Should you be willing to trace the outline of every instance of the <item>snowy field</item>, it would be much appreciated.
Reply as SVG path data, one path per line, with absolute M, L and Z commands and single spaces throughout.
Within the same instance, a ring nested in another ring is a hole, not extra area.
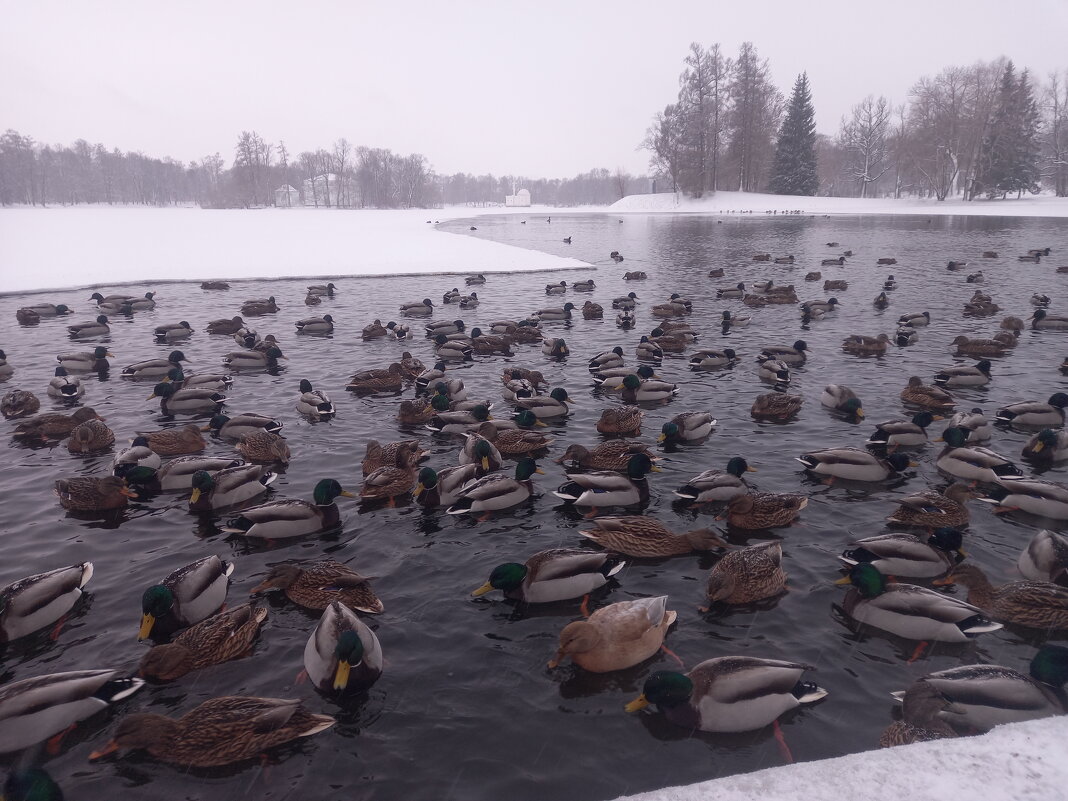
M 775 768 L 632 796 L 626 801 L 821 801 L 845 795 L 885 799 L 899 798 L 911 801 L 944 801 L 951 798 L 986 799 L 993 801 L 1049 801 L 1068 797 L 1068 761 L 1064 757 L 1063 743 L 1068 735 L 1068 718 L 1058 717 L 998 727 L 983 736 L 922 743 Z

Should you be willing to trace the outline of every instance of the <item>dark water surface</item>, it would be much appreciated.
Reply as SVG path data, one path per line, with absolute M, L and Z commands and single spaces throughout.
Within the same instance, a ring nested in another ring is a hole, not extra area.
M 579 602 L 522 608 L 495 593 L 477 601 L 469 596 L 495 566 L 555 546 L 584 546 L 580 517 L 549 493 L 564 481 L 562 468 L 544 458 L 535 502 L 482 524 L 409 505 L 366 510 L 343 498 L 341 530 L 267 548 L 219 532 L 222 515 L 191 515 L 181 494 L 135 503 L 110 521 L 68 517 L 51 493 L 56 477 L 106 474 L 114 454 L 75 458 L 64 446 L 27 448 L 3 437 L 0 582 L 89 559 L 96 567 L 90 597 L 53 643 L 45 634 L 8 647 L 0 656 L 3 682 L 52 672 L 109 667 L 135 670 L 146 646 L 136 641 L 142 591 L 174 569 L 211 553 L 236 561 L 229 602 L 241 602 L 273 562 L 329 556 L 372 576 L 386 612 L 366 621 L 378 632 L 388 666 L 371 691 L 341 706 L 296 679 L 315 616 L 275 596 L 254 656 L 145 689 L 115 712 L 84 722 L 56 756 L 37 755 L 72 799 L 126 797 L 170 799 L 457 799 L 489 801 L 559 798 L 587 801 L 783 764 L 784 757 L 769 730 L 739 736 L 691 735 L 653 714 L 625 715 L 623 708 L 654 669 L 678 667 L 664 654 L 625 672 L 596 677 L 571 666 L 547 670 L 561 627 L 578 616 Z M 876 422 L 902 415 L 898 394 L 912 373 L 926 377 L 955 362 L 949 344 L 956 335 L 990 336 L 1004 314 L 1031 315 L 1030 294 L 1045 291 L 1062 314 L 1068 234 L 1060 220 L 981 218 L 742 219 L 593 215 L 565 217 L 486 217 L 441 226 L 472 235 L 598 262 L 599 271 L 489 277 L 474 312 L 439 306 L 433 319 L 462 318 L 473 326 L 588 297 L 606 306 L 606 320 L 542 324 L 547 334 L 566 337 L 573 354 L 566 363 L 550 362 L 537 346 L 519 346 L 516 358 L 484 357 L 457 371 L 474 394 L 501 402 L 499 374 L 506 363 L 534 366 L 580 401 L 567 421 L 553 425 L 555 458 L 568 442 L 597 443 L 594 423 L 611 399 L 593 394 L 585 360 L 620 343 L 633 365 L 636 340 L 656 324 L 646 310 L 676 290 L 692 299 L 699 347 L 733 346 L 744 358 L 734 370 L 692 374 L 684 355 L 667 358 L 658 374 L 683 386 L 673 403 L 649 407 L 642 439 L 653 443 L 662 423 L 684 410 L 711 410 L 720 424 L 706 443 L 665 454 L 646 512 L 678 531 L 717 523 L 712 509 L 696 514 L 670 493 L 695 474 L 740 454 L 759 470 L 750 481 L 759 490 L 806 493 L 811 499 L 797 526 L 731 540 L 782 537 L 791 592 L 759 609 L 700 614 L 711 556 L 633 561 L 595 603 L 668 593 L 679 620 L 666 643 L 689 666 L 716 655 L 745 654 L 810 662 L 829 698 L 783 719 L 784 736 L 797 762 L 870 749 L 891 717 L 890 693 L 931 670 L 988 661 L 1026 670 L 1036 639 L 1008 628 L 966 646 L 940 646 L 908 665 L 915 644 L 877 633 L 854 635 L 831 611 L 842 595 L 835 557 L 851 537 L 878 534 L 900 495 L 945 484 L 934 468 L 937 444 L 917 453 L 920 467 L 890 484 L 824 486 L 805 477 L 794 457 L 811 448 L 862 444 Z M 237 282 L 229 292 L 204 292 L 196 286 L 147 282 L 135 292 L 157 289 L 157 310 L 115 320 L 107 346 L 116 356 L 109 379 L 88 378 L 84 402 L 106 417 L 122 447 L 136 430 L 165 426 L 147 385 L 120 378 L 123 365 L 165 355 L 175 346 L 152 344 L 154 325 L 186 319 L 197 332 L 179 346 L 192 360 L 190 372 L 217 372 L 233 338 L 204 334 L 207 320 L 235 315 L 243 299 L 274 294 L 283 311 L 254 320 L 260 334 L 274 333 L 288 358 L 280 375 L 240 375 L 229 393 L 231 412 L 255 411 L 282 419 L 294 459 L 270 495 L 308 497 L 319 478 L 333 477 L 358 492 L 365 441 L 420 436 L 438 469 L 455 463 L 459 440 L 401 428 L 394 419 L 399 397 L 356 398 L 342 389 L 353 371 L 389 365 L 406 349 L 432 363 L 428 341 L 363 343 L 359 330 L 374 318 L 396 319 L 398 302 L 435 298 L 463 279 L 431 277 L 336 280 L 339 295 L 310 310 L 302 302 L 306 280 Z M 90 764 L 88 754 L 106 741 L 118 715 L 140 709 L 180 715 L 206 699 L 228 693 L 302 698 L 312 710 L 337 716 L 337 727 L 281 751 L 277 763 L 186 773 L 139 754 Z M 98 342 L 69 343 L 63 325 L 95 317 L 85 290 L 49 294 L 76 309 L 74 316 L 25 329 L 15 324 L 15 308 L 44 298 L 0 297 L 0 344 L 17 370 L 0 389 L 27 388 L 40 396 L 43 412 L 59 407 L 44 393 L 58 354 L 89 349 Z M 1068 334 L 1026 331 L 1012 356 L 994 360 L 994 382 L 987 388 L 956 390 L 961 406 L 993 410 L 1012 401 L 1045 398 L 1068 385 L 1057 369 L 1068 350 Z M 797 420 L 786 425 L 754 423 L 748 407 L 764 391 L 751 357 L 765 344 L 791 344 L 800 336 L 812 346 L 808 365 L 795 371 L 793 388 L 807 399 Z M 802 301 L 836 294 L 843 309 L 803 331 L 794 305 L 752 310 L 753 325 L 723 337 L 718 322 L 723 309 L 744 310 L 740 302 L 716 302 L 715 287 L 762 279 L 795 284 Z M 1016 578 L 1015 556 L 1039 528 L 1056 524 L 1020 516 L 997 519 L 985 504 L 974 503 L 965 549 L 997 581 Z M 899 314 L 928 310 L 933 318 L 916 345 L 864 360 L 841 353 L 845 334 L 893 334 Z M 848 383 L 862 397 L 868 420 L 856 426 L 835 417 L 818 405 L 826 383 Z M 293 409 L 302 377 L 330 393 L 340 411 L 332 423 L 308 424 Z M 964 275 L 981 267 L 1003 315 L 969 320 L 960 312 L 974 289 Z M 641 297 L 636 331 L 617 330 L 609 302 L 631 290 Z M 296 337 L 292 321 L 329 311 L 339 326 L 332 337 Z M 546 282 L 594 277 L 597 291 L 546 298 Z M 999 429 L 990 447 L 1017 459 L 1027 434 Z M 850 281 L 849 290 L 829 293 L 802 279 L 809 269 Z M 874 311 L 871 302 L 889 271 L 900 282 L 888 310 Z M 795 253 L 793 267 L 751 262 L 752 252 Z M 1040 265 L 1017 263 L 1016 254 L 1049 245 L 1055 254 Z M 818 266 L 847 247 L 856 252 L 844 268 Z M 624 269 L 644 269 L 649 281 L 625 283 Z M 949 258 L 973 261 L 963 273 L 944 269 Z M 215 440 L 207 454 L 233 455 L 231 446 Z M 874 266 L 879 255 L 899 259 L 892 269 Z M 605 263 L 611 249 L 624 253 L 624 264 Z M 721 266 L 727 277 L 709 280 L 707 269 Z M 1002 252 L 999 259 L 979 259 L 984 249 Z M 1066 480 L 1061 465 L 1045 477 Z

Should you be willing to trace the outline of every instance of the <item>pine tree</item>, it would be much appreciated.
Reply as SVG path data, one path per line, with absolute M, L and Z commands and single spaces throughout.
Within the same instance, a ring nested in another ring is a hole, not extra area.
M 1039 191 L 1039 146 L 1038 142 L 1039 114 L 1026 70 L 1016 80 L 1014 67 L 1011 61 L 1005 67 L 996 98 L 996 109 L 983 145 L 984 156 L 978 178 L 982 189 L 991 197 L 1026 191 L 1033 193 Z
M 1012 183 L 1007 191 L 1028 192 L 1034 194 L 1039 192 L 1040 171 L 1039 167 L 1040 151 L 1039 136 L 1040 116 L 1029 79 L 1028 71 L 1024 70 L 1018 83 L 1016 103 L 1017 111 L 1017 127 L 1016 146 L 1014 150 L 1014 165 L 1012 173 Z
M 770 191 L 775 194 L 812 196 L 816 194 L 819 184 L 817 170 L 815 121 L 811 95 L 806 73 L 802 73 L 796 80 L 788 106 L 788 110 L 779 134 L 770 186 Z

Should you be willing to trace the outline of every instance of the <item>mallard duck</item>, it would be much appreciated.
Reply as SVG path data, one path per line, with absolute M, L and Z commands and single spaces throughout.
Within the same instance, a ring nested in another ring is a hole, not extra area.
M 481 285 L 486 283 L 486 279 L 484 275 L 478 274 L 473 276 L 468 276 L 465 280 L 466 285 Z
M 745 294 L 746 287 L 743 282 L 739 282 L 733 287 L 727 287 L 716 289 L 716 295 L 717 299 L 741 299 Z
M 636 324 L 636 317 L 633 311 L 628 309 L 620 310 L 616 317 L 616 326 L 623 329 L 628 329 L 633 328 Z
M 922 379 L 916 376 L 909 377 L 908 385 L 900 392 L 900 398 L 904 403 L 939 412 L 952 410 L 956 404 L 955 400 L 949 392 L 939 387 L 924 385 Z
M 794 264 L 795 258 L 792 254 L 784 256 L 780 257 L 776 257 L 772 260 L 776 264 Z
M 1068 585 L 1068 537 L 1049 530 L 1042 530 L 1035 535 L 1021 553 L 1017 562 L 1018 569 L 1026 579 L 1039 582 L 1048 582 L 1064 586 Z
M 997 478 L 995 486 L 987 490 L 987 497 L 980 499 L 997 505 L 994 512 L 1021 510 L 1027 513 L 1056 520 L 1068 520 L 1068 486 L 1059 483 L 1032 478 L 1021 478 L 1017 479 Z
M 426 336 L 432 339 L 439 335 L 446 335 L 447 337 L 456 334 L 461 334 L 466 330 L 466 325 L 463 320 L 458 320 L 448 321 L 444 320 L 431 322 L 425 328 Z
M 802 396 L 773 392 L 760 395 L 755 400 L 751 408 L 751 414 L 754 418 L 765 420 L 786 421 L 794 417 L 800 410 L 804 400 Z
M 210 321 L 206 326 L 206 331 L 210 334 L 224 334 L 231 335 L 236 333 L 245 327 L 245 323 L 240 316 L 235 316 L 229 320 L 223 319 Z
M 70 416 L 57 413 L 46 413 L 21 421 L 12 436 L 18 439 L 62 439 L 68 436 L 76 426 L 90 419 L 101 419 L 92 407 L 80 407 Z
M 849 289 L 849 282 L 841 280 L 828 280 L 823 282 L 823 291 L 826 292 L 833 290 L 838 291 Z
M 72 430 L 67 444 L 68 450 L 72 453 L 95 453 L 109 449 L 114 443 L 114 433 L 100 418 L 93 418 L 78 424 Z
M 729 501 L 736 496 L 748 493 L 749 489 L 742 477 L 747 472 L 757 472 L 755 468 L 750 467 L 743 457 L 732 457 L 728 462 L 725 471 L 713 469 L 700 473 L 673 493 L 679 497 L 699 504 Z
M 623 378 L 622 382 L 615 388 L 623 390 L 622 396 L 625 403 L 630 404 L 641 402 L 667 401 L 674 397 L 679 391 L 678 385 L 653 379 L 643 380 L 636 374 L 632 374 Z
M 897 419 L 883 422 L 876 425 L 876 430 L 865 444 L 886 447 L 891 450 L 900 447 L 916 447 L 924 445 L 928 442 L 927 427 L 931 425 L 935 418 L 930 412 L 924 411 L 916 414 L 909 420 Z
M 153 359 L 136 363 L 123 368 L 122 376 L 133 378 L 154 378 L 168 376 L 171 370 L 181 367 L 181 362 L 187 360 L 183 352 L 179 350 L 173 350 L 166 359 Z
M 870 564 L 883 575 L 929 578 L 945 574 L 964 558 L 962 533 L 956 528 L 941 527 L 936 529 L 926 538 L 904 533 L 887 533 L 855 541 L 838 558 L 849 567 L 863 563 Z
M 360 494 L 361 498 L 369 500 L 388 500 L 390 506 L 394 505 L 396 498 L 404 495 L 412 490 L 415 479 L 415 472 L 411 457 L 412 451 L 410 447 L 398 447 L 393 464 L 376 468 L 366 475 Z
M 273 566 L 264 580 L 251 591 L 253 595 L 274 589 L 282 590 L 289 600 L 305 608 L 323 611 L 335 600 L 352 609 L 370 614 L 378 614 L 384 612 L 384 606 L 370 586 L 370 578 L 361 575 L 347 566 L 332 560 L 322 560 L 317 562 L 302 564 L 288 562 Z
M 524 398 L 533 397 L 539 394 L 533 384 L 520 377 L 520 373 L 517 370 L 513 379 L 505 383 L 502 391 L 502 395 L 506 401 L 513 402 L 519 398 Z
M 910 313 L 899 316 L 898 323 L 899 326 L 907 326 L 912 328 L 916 328 L 926 326 L 930 324 L 930 313 L 927 311 L 917 313 Z
M 615 298 L 612 302 L 612 308 L 619 310 L 631 310 L 635 308 L 639 299 L 635 292 L 631 292 L 624 296 Z
M 157 471 L 161 465 L 160 456 L 150 449 L 148 438 L 139 435 L 133 439 L 131 446 L 117 454 L 113 463 L 113 474 L 122 477 L 131 469 L 135 467 L 146 467 Z
M 47 316 L 59 316 L 71 314 L 72 310 L 64 304 L 56 304 L 45 303 L 41 304 L 33 304 L 26 307 L 42 317 Z
M 873 306 L 877 309 L 885 309 L 890 305 L 890 301 L 884 290 L 877 295 L 873 301 Z
M 98 346 L 92 352 L 75 353 L 56 356 L 60 366 L 71 372 L 106 372 L 111 368 L 107 358 L 115 356 L 102 346 Z
M 182 427 L 170 428 L 157 431 L 137 432 L 148 440 L 149 446 L 154 452 L 162 456 L 183 455 L 203 451 L 206 447 L 206 443 L 203 437 L 200 426 L 190 424 Z
M 965 304 L 963 310 L 964 316 L 981 317 L 991 316 L 997 313 L 1002 309 L 996 304 L 986 300 L 982 301 L 973 301 Z
M 0 690 L 0 718 L 4 724 L 0 729 L 0 754 L 20 751 L 64 731 L 85 719 L 134 694 L 144 683 L 141 679 L 124 677 L 119 670 L 82 670 L 36 676 L 5 684 Z
M 546 295 L 557 295 L 566 293 L 567 289 L 566 281 L 561 281 L 557 283 L 546 285 L 545 290 Z
M 174 383 L 162 382 L 155 385 L 152 393 L 146 399 L 160 398 L 160 404 L 161 414 L 165 416 L 213 414 L 217 413 L 229 399 L 221 393 L 211 389 L 181 389 L 176 387 Z
M 647 364 L 641 364 L 636 368 L 622 367 L 608 368 L 593 374 L 593 380 L 594 386 L 605 392 L 615 392 L 624 388 L 621 381 L 631 374 L 637 375 L 641 381 L 658 378 L 654 368 Z
M 682 442 L 695 442 L 705 439 L 719 422 L 710 413 L 704 412 L 688 412 L 677 415 L 664 425 L 657 441 L 672 445 Z
M 575 308 L 573 303 L 568 302 L 562 307 L 557 307 L 542 309 L 534 312 L 530 315 L 530 319 L 538 321 L 548 321 L 567 320 L 571 319 L 573 309 Z
M 451 411 L 440 411 L 431 418 L 426 427 L 430 430 L 441 433 L 448 433 L 463 434 L 475 429 L 490 418 L 489 406 L 483 403 L 477 403 L 470 409 Z
M 5 419 L 18 419 L 34 415 L 40 408 L 40 401 L 32 392 L 21 390 L 14 390 L 5 394 L 0 402 L 0 409 Z
M 429 389 L 433 389 L 436 394 L 444 396 L 450 403 L 454 402 L 463 401 L 468 398 L 468 393 L 464 381 L 458 378 L 448 379 L 442 378 L 433 384 Z
M 1039 308 L 1034 313 L 1031 319 L 1031 328 L 1035 330 L 1052 330 L 1061 331 L 1068 330 L 1068 316 L 1056 315 L 1049 314 L 1045 309 Z
M 183 320 L 177 323 L 169 323 L 156 326 L 153 332 L 153 337 L 156 342 L 168 342 L 177 339 L 188 338 L 193 332 L 193 330 L 188 322 Z
M 297 400 L 296 411 L 314 422 L 332 418 L 336 415 L 336 409 L 326 393 L 321 390 L 315 390 L 309 380 L 303 378 L 299 385 L 300 394 Z
M 138 637 L 139 642 L 151 637 L 158 638 L 167 636 L 178 630 L 200 622 L 218 611 L 225 603 L 230 576 L 234 568 L 234 564 L 221 560 L 217 555 L 211 555 L 173 571 L 160 583 L 147 588 L 142 595 L 142 617 Z
M 513 341 L 510 336 L 487 335 L 478 327 L 473 327 L 471 333 L 470 346 L 474 354 L 483 355 L 498 355 L 510 356 L 514 355 L 512 348 Z M 566 345 L 562 347 L 566 355 Z
M 47 627 L 62 619 L 74 606 L 83 594 L 82 589 L 93 576 L 93 563 L 86 562 L 26 577 L 0 588 L 0 642 L 9 642 L 28 635 Z
M 551 358 L 560 359 L 569 355 L 570 351 L 564 339 L 560 338 L 550 338 L 544 340 L 542 351 L 544 355 Z
M 252 507 L 241 512 L 238 516 L 227 521 L 223 531 L 247 537 L 268 540 L 286 539 L 315 533 L 336 527 L 341 519 L 335 501 L 338 496 L 356 497 L 345 489 L 334 479 L 322 479 L 315 485 L 312 502 L 299 499 L 284 499 Z
M 388 331 L 382 323 L 380 319 L 375 319 L 372 323 L 364 327 L 362 330 L 361 338 L 364 340 L 372 340 L 387 337 Z
M 842 348 L 844 352 L 856 355 L 884 355 L 890 338 L 885 334 L 880 334 L 874 337 L 859 335 L 850 335 L 843 341 Z
M 1063 461 L 1068 458 L 1068 431 L 1063 429 L 1056 431 L 1047 428 L 1032 436 L 1025 445 L 1022 452 L 1023 458 L 1042 463 L 1053 463 Z
M 190 509 L 196 511 L 206 511 L 223 508 L 246 502 L 264 493 L 269 485 L 277 479 L 277 474 L 267 470 L 261 465 L 251 464 L 225 469 L 212 474 L 203 470 L 194 474 L 191 479 L 192 493 L 189 502 Z
M 1003 626 L 987 619 L 981 609 L 952 597 L 916 585 L 888 582 L 885 576 L 871 563 L 863 562 L 852 567 L 848 576 L 834 583 L 839 584 L 853 584 L 840 606 L 847 616 L 856 621 L 907 639 L 925 641 L 963 643 L 980 634 L 999 630 Z
M 328 283 L 323 285 L 311 285 L 307 287 L 307 293 L 313 295 L 325 297 L 334 297 L 336 286 L 332 281 Z
M 830 384 L 825 387 L 821 397 L 821 404 L 826 407 L 842 413 L 846 415 L 860 419 L 864 419 L 864 414 L 861 401 L 852 389 L 844 385 Z
M 242 314 L 249 316 L 259 316 L 277 312 L 279 309 L 273 295 L 265 299 L 251 299 L 244 302 L 241 307 Z
M 132 311 L 149 310 L 155 308 L 156 304 L 154 300 L 154 292 L 146 292 L 142 297 L 132 297 L 122 304 L 122 313 L 128 313 Z
M 596 373 L 602 370 L 624 366 L 624 352 L 622 347 L 617 346 L 609 351 L 602 352 L 591 358 L 588 363 L 588 368 L 591 373 Z
M 460 489 L 457 500 L 445 511 L 454 515 L 481 512 L 485 513 L 507 509 L 527 501 L 533 493 L 531 478 L 535 473 L 542 473 L 532 458 L 524 457 L 517 462 L 514 478 L 502 473 L 493 473 L 468 483 Z
M 884 280 L 883 289 L 886 291 L 891 291 L 897 288 L 897 283 L 894 275 L 889 275 L 885 281 Z
M 284 465 L 289 463 L 291 456 L 291 452 L 285 438 L 270 431 L 263 430 L 245 435 L 243 439 L 234 446 L 236 450 L 250 462 L 261 464 L 272 464 L 276 462 Z
M 949 427 L 943 433 L 939 441 L 944 441 L 946 445 L 936 460 L 936 464 L 939 469 L 951 475 L 968 480 L 991 484 L 996 483 L 999 478 L 1022 479 L 1023 475 L 1017 466 L 1007 459 L 992 451 L 981 447 L 965 447 L 968 435 L 965 429 Z
M 789 365 L 802 365 L 806 363 L 808 346 L 804 340 L 799 339 L 791 346 L 768 346 L 762 349 L 757 357 L 757 361 L 775 360 L 783 362 Z
M 325 692 L 353 692 L 365 690 L 374 684 L 381 675 L 384 663 L 381 647 L 375 633 L 355 615 L 352 610 L 338 601 L 334 601 L 327 607 L 308 640 L 304 652 L 304 666 L 310 680 L 317 688 Z
M 79 378 L 69 376 L 65 368 L 60 366 L 55 368 L 55 373 L 49 384 L 48 391 L 49 396 L 69 400 L 73 400 L 82 397 L 86 391 Z
M 263 431 L 278 433 L 283 427 L 282 423 L 267 416 L 253 413 L 247 413 L 231 417 L 221 414 L 214 415 L 202 430 L 206 432 L 211 432 L 223 439 L 234 441 L 241 441 L 250 435 Z
M 314 317 L 302 319 L 295 322 L 295 326 L 298 334 L 325 334 L 334 332 L 334 320 L 331 314 L 326 314 L 321 317 Z
M 965 484 L 957 482 L 952 484 L 943 492 L 932 490 L 926 490 L 906 496 L 897 500 L 899 507 L 886 521 L 892 523 L 933 528 L 967 525 L 970 515 L 965 503 L 970 498 L 976 498 L 975 493 Z
M 425 399 L 413 401 L 406 400 L 401 402 L 398 408 L 397 419 L 401 424 L 409 426 L 426 424 L 440 411 L 448 411 L 448 399 L 440 396 L 435 396 L 435 401 L 439 397 L 443 399 L 436 403 L 441 405 L 438 409 L 434 402 Z
M 116 727 L 113 737 L 105 747 L 91 754 L 91 759 L 97 759 L 124 748 L 144 750 L 157 759 L 184 768 L 227 765 L 254 757 L 273 747 L 301 737 L 311 736 L 328 728 L 337 721 L 332 717 L 309 713 L 298 700 L 234 696 L 209 699 L 178 719 L 150 713 L 140 713 L 124 717 Z
M 562 387 L 557 387 L 546 396 L 539 396 L 524 398 L 517 398 L 515 402 L 518 409 L 530 411 L 539 419 L 549 419 L 566 416 L 570 413 L 569 403 L 573 404 L 574 400 L 569 396 L 566 389 Z
M 630 668 L 644 661 L 659 651 L 669 628 L 677 618 L 676 612 L 667 609 L 668 595 L 614 603 L 596 610 L 588 619 L 570 623 L 560 632 L 557 652 L 547 666 L 554 669 L 567 655 L 578 666 L 590 672 L 603 673 Z
M 790 383 L 791 379 L 789 366 L 784 362 L 773 359 L 759 360 L 757 372 L 760 379 L 767 382 L 771 382 L 784 387 Z
M 604 311 L 602 305 L 587 300 L 583 305 L 582 310 L 583 318 L 587 320 L 602 319 Z
M 475 464 L 478 468 L 479 476 L 501 469 L 503 460 L 501 454 L 491 441 L 477 432 L 470 432 L 465 435 L 465 442 L 458 457 L 460 465 Z M 493 426 L 492 422 L 487 424 Z
M 900 326 L 895 333 L 895 341 L 897 345 L 903 347 L 908 345 L 915 344 L 918 340 L 918 334 L 914 328 L 907 326 Z
M 597 432 L 607 435 L 613 435 L 636 436 L 640 434 L 641 422 L 645 412 L 635 406 L 628 405 L 620 407 L 604 409 L 596 425 Z
M 192 478 L 197 472 L 204 471 L 211 473 L 243 465 L 243 461 L 238 459 L 192 456 L 186 456 L 170 460 L 158 469 L 139 465 L 133 466 L 126 466 L 121 475 L 129 485 L 152 492 L 192 490 Z
M 947 262 L 947 270 L 952 271 L 957 271 L 962 270 L 966 268 L 969 262 L 963 261 L 959 261 L 951 260 Z
M 1009 405 L 998 410 L 996 414 L 996 421 L 1030 427 L 1060 427 L 1064 425 L 1065 419 L 1065 408 L 1068 404 L 1068 394 L 1061 392 L 1051 395 L 1047 403 L 1035 402 L 1022 402 Z
M 825 301 L 809 301 L 802 304 L 803 315 L 816 318 L 832 312 L 836 312 L 840 304 L 836 297 L 832 297 Z
M 956 337 L 951 344 L 956 348 L 956 355 L 967 356 L 1004 356 L 1010 350 L 1010 346 L 998 340 L 990 339 L 970 339 L 964 335 Z
M 621 440 L 613 440 L 599 445 L 590 450 L 581 444 L 570 444 L 562 456 L 555 460 L 557 464 L 566 464 L 570 467 L 597 470 L 626 471 L 633 454 L 643 453 L 651 459 L 655 457 L 644 443 Z
M 992 438 L 993 426 L 985 416 L 982 409 L 977 407 L 970 410 L 957 412 L 950 419 L 950 426 L 965 429 L 968 433 L 967 443 L 974 443 L 987 441 Z
M 432 368 L 428 369 L 425 368 L 418 373 L 415 378 L 416 395 L 430 392 L 432 387 L 438 383 L 444 378 L 446 371 L 446 365 L 444 361 L 438 359 Z M 401 364 L 402 371 L 406 373 L 407 369 Z
M 717 547 L 725 547 L 725 542 L 709 529 L 700 529 L 676 535 L 654 518 L 643 516 L 603 517 L 590 520 L 593 529 L 578 532 L 611 552 L 633 557 L 653 558 L 688 554 L 694 551 L 707 551 Z
M 646 476 L 649 471 L 660 472 L 646 453 L 635 453 L 629 458 L 626 468 L 626 475 L 611 471 L 600 471 L 589 473 L 567 473 L 569 481 L 552 493 L 566 502 L 579 506 L 588 506 L 598 508 L 613 506 L 630 506 L 645 503 L 649 497 L 649 489 Z
M 728 310 L 724 310 L 721 317 L 721 329 L 724 334 L 728 333 L 732 327 L 737 328 L 744 328 L 749 326 L 752 320 L 752 315 L 748 314 L 733 314 Z M 671 321 L 668 321 L 663 324 L 667 326 L 671 325 Z
M 223 362 L 228 369 L 239 371 L 250 371 L 276 369 L 278 365 L 278 359 L 288 359 L 277 346 L 270 346 L 265 351 L 253 350 L 230 352 L 224 357 Z
M 731 347 L 720 350 L 708 349 L 699 351 L 691 356 L 689 360 L 690 369 L 696 371 L 719 369 L 732 366 L 739 361 L 736 353 Z
M 818 475 L 826 475 L 832 479 L 839 478 L 853 481 L 872 482 L 882 481 L 901 473 L 910 467 L 918 466 L 904 454 L 894 452 L 883 459 L 868 451 L 850 447 L 840 447 L 811 452 L 797 458 L 808 470 Z
M 465 464 L 436 471 L 428 467 L 423 467 L 417 475 L 416 486 L 411 492 L 419 504 L 427 508 L 450 505 L 457 500 L 463 487 L 478 478 L 479 467 L 477 464 Z
M 966 276 L 966 283 L 973 284 L 985 283 L 985 277 L 981 270 L 975 273 L 971 273 Z
M 404 370 L 399 363 L 394 362 L 386 369 L 371 369 L 358 372 L 352 376 L 345 388 L 358 394 L 381 392 L 400 392 L 403 386 Z
M 967 589 L 967 600 L 996 620 L 1041 630 L 1068 630 L 1068 588 L 1044 581 L 1012 581 L 995 588 L 980 568 L 969 563 L 956 566 L 950 574 L 942 579 L 936 579 L 933 583 L 939 586 L 962 583 Z
M 262 624 L 267 617 L 267 609 L 247 603 L 237 607 L 216 613 L 180 633 L 169 643 L 157 645 L 149 650 L 141 660 L 139 675 L 158 681 L 172 681 L 193 671 L 249 656 Z
M 71 338 L 88 338 L 100 336 L 107 336 L 110 332 L 108 317 L 102 314 L 97 317 L 94 321 L 70 325 L 67 329 Z
M 15 368 L 10 364 L 8 363 L 6 353 L 0 348 L 0 379 L 5 379 L 13 374 Z
M 765 659 L 748 656 L 724 656 L 703 661 L 686 674 L 659 670 L 645 680 L 642 695 L 625 706 L 626 712 L 636 712 L 651 704 L 656 704 L 669 721 L 690 730 L 731 733 L 757 730 L 772 723 L 783 714 L 804 704 L 813 703 L 827 696 L 827 691 L 802 679 L 803 672 L 816 669 L 804 663 Z
M 817 281 L 822 280 L 822 271 L 811 271 L 806 274 L 804 280 L 807 281 Z
M 668 318 L 676 316 L 682 316 L 689 313 L 684 307 L 679 304 L 671 303 L 653 305 L 650 310 L 650 314 L 655 317 L 664 318 Z
M 133 299 L 134 296 L 119 294 L 104 296 L 100 292 L 95 292 L 90 296 L 90 300 L 95 301 L 98 306 L 106 304 L 115 305 L 121 305 Z
M 991 381 L 991 361 L 983 359 L 971 367 L 963 366 L 947 368 L 934 375 L 934 383 L 939 386 L 947 387 L 968 386 L 983 386 Z
M 535 553 L 523 563 L 505 563 L 494 568 L 487 582 L 470 594 L 477 597 L 498 589 L 504 592 L 505 597 L 529 603 L 546 603 L 580 598 L 607 584 L 610 577 L 622 570 L 626 563 L 609 553 L 570 549 L 552 549 Z
M 727 510 L 725 515 L 730 525 L 740 529 L 755 530 L 790 525 L 807 505 L 808 499 L 803 496 L 788 494 L 758 493 L 751 493 L 736 496 L 729 501 Z
M 693 341 L 686 333 L 668 333 L 661 326 L 653 329 L 649 336 L 647 344 L 654 348 L 658 349 L 663 353 L 680 353 L 684 352 L 689 343 Z

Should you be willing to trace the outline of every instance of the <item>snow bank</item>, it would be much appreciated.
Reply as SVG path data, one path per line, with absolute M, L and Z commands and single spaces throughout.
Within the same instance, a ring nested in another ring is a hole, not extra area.
M 825 197 L 807 197 L 718 191 L 714 195 L 697 199 L 687 198 L 668 193 L 626 196 L 608 208 L 613 213 L 636 212 L 640 213 L 747 214 L 763 217 L 766 210 L 788 211 L 799 210 L 804 214 L 854 215 L 944 215 L 1068 217 L 1068 199 L 1049 196 L 1027 196 L 1020 199 L 963 201 L 958 199 L 939 202 L 935 200 L 879 198 L 870 199 Z
M 27 208 L 0 209 L 0 293 L 143 282 L 146 278 L 179 280 L 232 279 L 529 271 L 586 268 L 585 262 L 437 230 L 432 222 L 501 211 L 495 208 L 483 209 L 360 211 L 313 209 L 205 210 L 197 208 L 103 207 Z
M 825 801 L 836 796 L 897 798 L 913 801 L 944 801 L 951 798 L 1026 801 L 1065 798 L 1068 791 L 1068 761 L 1064 757 L 1063 743 L 1068 735 L 1068 718 L 1058 717 L 998 727 L 984 736 L 922 743 L 775 768 L 631 796 L 626 801 Z

